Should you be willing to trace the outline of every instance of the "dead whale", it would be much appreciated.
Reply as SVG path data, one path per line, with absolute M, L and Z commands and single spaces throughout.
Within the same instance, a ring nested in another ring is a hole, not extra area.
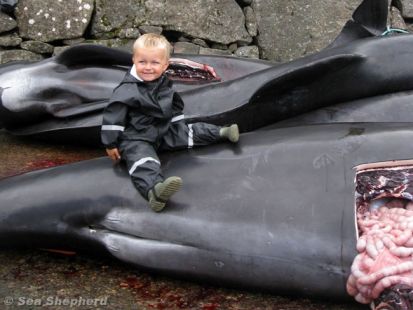
M 179 174 L 186 181 L 183 190 L 174 197 L 169 208 L 161 215 L 153 213 L 133 187 L 125 170 L 120 166 L 113 166 L 107 157 L 29 173 L 0 180 L 0 246 L 35 247 L 98 251 L 109 254 L 126 263 L 174 275 L 290 294 L 347 299 L 346 282 L 356 250 L 354 166 L 363 163 L 409 158 L 412 148 L 404 142 L 413 138 L 413 133 L 410 124 L 390 124 L 359 123 L 316 125 L 286 128 L 267 128 L 244 134 L 239 146 L 218 145 L 181 152 L 162 154 L 166 175 Z M 220 179 L 205 186 L 205 180 Z
M 216 70 L 221 80 L 201 83 L 178 81 L 175 86 L 186 103 L 185 114 L 187 122 L 205 121 L 221 125 L 235 122 L 239 123 L 242 131 L 250 131 L 304 113 L 340 103 L 364 99 L 373 103 L 375 96 L 404 93 L 413 89 L 412 36 L 380 37 L 376 36 L 385 30 L 387 19 L 387 1 L 364 0 L 360 5 L 335 41 L 327 48 L 315 54 L 290 62 L 276 66 L 268 62 L 230 57 L 183 55 L 189 60 L 207 64 Z M 77 136 L 78 143 L 83 139 L 90 143 L 100 144 L 98 132 L 101 122 L 101 113 L 115 85 L 120 81 L 131 62 L 131 54 L 102 47 L 86 45 L 80 45 L 69 49 L 56 57 L 32 64 L 13 64 L 0 67 L 0 86 L 1 92 L 0 121 L 10 132 L 21 135 L 34 135 L 63 142 Z

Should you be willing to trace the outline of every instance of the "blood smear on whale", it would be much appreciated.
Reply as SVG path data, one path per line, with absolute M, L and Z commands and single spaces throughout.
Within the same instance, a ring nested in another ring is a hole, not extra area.
M 387 306 L 391 309 L 412 309 L 413 281 L 413 160 L 402 160 L 360 165 L 356 167 L 356 175 L 355 179 L 356 187 L 355 195 L 356 211 L 357 250 L 358 254 L 354 260 L 351 269 L 351 274 L 347 282 L 347 292 L 359 302 L 365 304 L 371 304 L 373 309 L 382 309 L 383 305 Z M 390 308 L 394 304 L 397 308 Z

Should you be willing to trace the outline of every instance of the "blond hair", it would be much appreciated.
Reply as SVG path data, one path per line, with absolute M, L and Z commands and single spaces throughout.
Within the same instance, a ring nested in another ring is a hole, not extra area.
M 133 47 L 133 53 L 135 53 L 138 48 L 161 48 L 165 50 L 166 55 L 167 59 L 169 59 L 172 51 L 172 47 L 168 40 L 162 35 L 153 33 L 148 33 L 141 36 L 134 42 Z

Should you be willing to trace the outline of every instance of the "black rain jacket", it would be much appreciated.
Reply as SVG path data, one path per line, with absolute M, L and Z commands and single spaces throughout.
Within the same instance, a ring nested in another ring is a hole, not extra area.
M 146 141 L 157 145 L 169 129 L 172 118 L 183 114 L 184 103 L 178 93 L 172 89 L 172 81 L 167 78 L 164 74 L 158 79 L 154 81 L 148 82 L 139 81 L 128 72 L 121 83 L 115 88 L 108 104 L 104 111 L 102 124 L 101 139 L 106 148 L 112 149 L 118 147 L 121 140 L 137 140 Z

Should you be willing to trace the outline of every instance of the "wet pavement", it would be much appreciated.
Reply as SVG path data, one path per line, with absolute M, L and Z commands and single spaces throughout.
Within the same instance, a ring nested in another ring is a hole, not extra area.
M 370 308 L 353 303 L 342 303 L 331 301 L 284 297 L 264 293 L 225 288 L 201 283 L 187 282 L 141 271 L 113 259 L 69 253 L 54 253 L 42 250 L 24 249 L 25 250 L 3 249 L 0 253 L 0 309 L 142 309 L 196 309 L 209 310 L 244 309 L 303 310 L 366 310 Z M 33 170 L 87 159 L 104 155 L 104 150 L 75 146 L 52 145 L 35 141 L 13 137 L 0 130 L 0 178 Z

